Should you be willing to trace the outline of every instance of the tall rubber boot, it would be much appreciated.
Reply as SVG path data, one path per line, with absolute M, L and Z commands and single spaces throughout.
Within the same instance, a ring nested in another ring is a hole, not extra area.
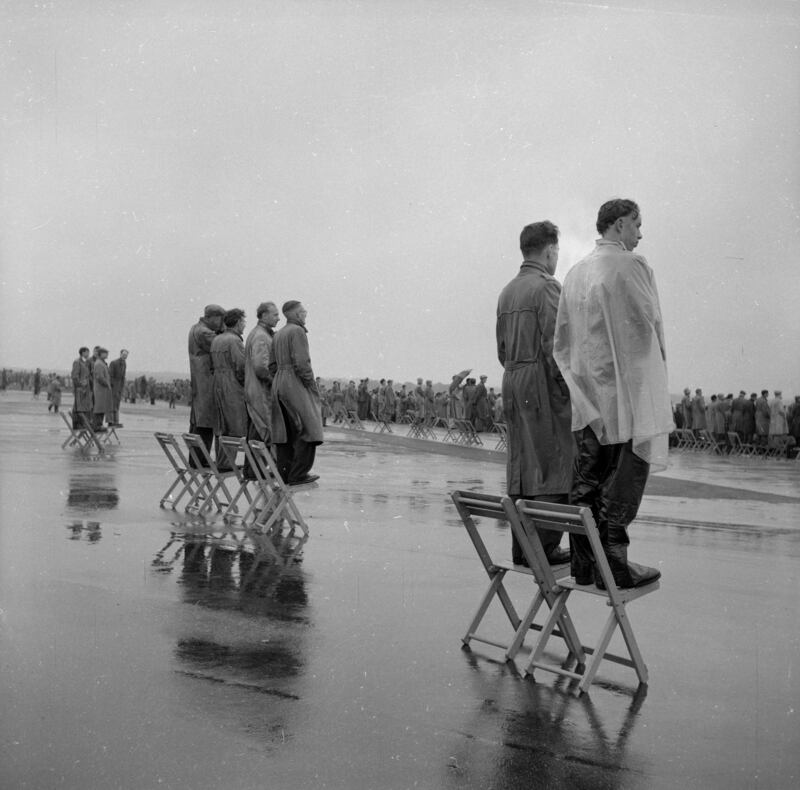
M 661 572 L 657 569 L 631 562 L 627 558 L 627 543 L 612 540 L 613 529 L 609 529 L 609 535 L 608 544 L 604 546 L 606 555 L 616 586 L 620 589 L 627 589 L 640 587 L 651 583 L 660 578 Z M 596 572 L 595 584 L 600 589 L 605 589 L 602 577 Z

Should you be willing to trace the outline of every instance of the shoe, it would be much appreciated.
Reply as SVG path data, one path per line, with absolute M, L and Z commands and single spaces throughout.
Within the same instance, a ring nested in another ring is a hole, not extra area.
M 661 572 L 657 569 L 628 561 L 627 564 L 627 574 L 613 574 L 615 585 L 620 589 L 631 589 L 645 586 L 654 582 L 661 578 Z M 599 573 L 594 581 L 598 589 L 605 590 L 606 588 Z
M 307 476 L 297 481 L 291 481 L 287 484 L 290 486 L 297 486 L 309 484 L 314 482 L 319 479 L 319 475 L 307 475 Z
M 556 546 L 547 557 L 549 565 L 558 565 L 570 562 L 571 555 L 569 550 L 563 549 Z
M 111 427 L 117 428 L 121 428 L 124 427 L 123 424 L 117 422 L 111 424 Z
M 95 434 L 96 433 L 103 433 L 107 432 L 107 428 L 105 427 L 98 427 L 94 429 Z
M 529 567 L 527 560 L 521 555 L 517 557 L 512 557 L 512 564 L 525 567 Z

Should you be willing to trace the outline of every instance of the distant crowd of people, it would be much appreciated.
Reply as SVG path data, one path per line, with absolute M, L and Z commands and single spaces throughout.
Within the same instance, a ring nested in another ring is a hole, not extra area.
M 795 396 L 794 402 L 784 405 L 781 390 L 775 390 L 771 399 L 768 390 L 762 390 L 760 396 L 753 392 L 749 396 L 741 389 L 737 398 L 731 394 L 712 394 L 707 402 L 701 388 L 697 388 L 693 397 L 690 388 L 685 388 L 682 400 L 674 406 L 674 416 L 676 427 L 691 430 L 696 434 L 707 430 L 722 447 L 731 447 L 730 433 L 736 434 L 742 443 L 751 444 L 758 448 L 765 448 L 779 441 L 789 455 L 800 440 L 800 396 Z
M 323 422 L 330 418 L 334 424 L 347 422 L 348 415 L 356 415 L 361 421 L 371 420 L 389 423 L 399 423 L 440 418 L 444 420 L 461 419 L 468 420 L 477 431 L 489 431 L 494 423 L 502 421 L 502 400 L 493 389 L 485 387 L 487 376 L 481 375 L 479 381 L 474 378 L 466 378 L 456 374 L 447 390 L 436 390 L 432 381 L 418 378 L 415 386 L 402 385 L 397 389 L 392 379 L 381 379 L 376 386 L 370 387 L 370 378 L 360 379 L 358 386 L 353 379 L 345 385 L 339 381 L 334 381 L 329 389 L 319 382 L 320 397 L 323 409 Z

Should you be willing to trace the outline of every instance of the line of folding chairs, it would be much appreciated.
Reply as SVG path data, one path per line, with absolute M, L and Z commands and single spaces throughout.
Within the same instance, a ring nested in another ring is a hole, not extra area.
M 295 501 L 291 490 L 282 479 L 268 447 L 264 442 L 256 440 L 247 441 L 244 437 L 220 437 L 219 444 L 227 463 L 221 466 L 211 457 L 201 437 L 190 433 L 181 434 L 186 453 L 176 436 L 170 433 L 156 432 L 155 438 L 171 465 L 175 478 L 160 499 L 160 506 L 175 509 L 186 497 L 185 511 L 203 516 L 214 511 L 222 514 L 223 521 L 239 521 L 266 532 L 288 525 L 291 531 L 297 528 L 307 535 L 308 527 Z
M 119 444 L 121 443 L 114 426 L 109 425 L 102 431 L 96 430 L 85 414 L 81 412 L 76 412 L 77 428 L 73 422 L 73 413 L 68 414 L 62 412 L 58 412 L 70 433 L 62 444 L 62 449 L 69 447 L 76 448 L 84 452 L 89 452 L 94 446 L 101 455 L 105 452 L 105 448 L 112 444 L 114 440 Z
M 453 501 L 489 579 L 489 584 L 462 640 L 466 649 L 475 640 L 504 650 L 506 660 L 514 661 L 530 632 L 536 635 L 525 670 L 526 675 L 533 675 L 535 670 L 544 670 L 577 681 L 576 696 L 589 690 L 603 659 L 635 669 L 641 685 L 647 683 L 648 671 L 638 646 L 626 608 L 628 603 L 660 588 L 658 581 L 641 588 L 620 590 L 616 586 L 589 508 L 524 500 L 512 502 L 509 498 L 465 491 L 456 491 L 451 494 Z M 535 527 L 565 531 L 588 538 L 605 591 L 593 585 L 578 585 L 571 576 L 569 564 L 550 566 Z M 583 645 L 568 607 L 572 593 L 588 594 L 604 602 L 610 609 L 596 644 L 592 646 Z M 528 567 L 493 558 L 478 528 L 481 518 L 508 522 L 520 545 Z M 506 639 L 502 642 L 483 621 L 495 599 L 499 602 L 511 627 Z M 529 579 L 524 585 L 532 597 L 523 614 L 518 612 L 506 583 L 509 572 Z M 546 660 L 545 649 L 552 653 L 551 637 L 558 637 L 565 642 L 566 654 L 560 663 Z M 621 656 L 607 652 L 611 639 L 617 628 L 621 633 L 629 655 Z M 535 617 L 546 603 L 547 612 L 542 623 L 535 623 Z

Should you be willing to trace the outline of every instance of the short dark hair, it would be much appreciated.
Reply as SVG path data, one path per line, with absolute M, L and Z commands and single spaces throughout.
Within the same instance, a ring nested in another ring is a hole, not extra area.
M 558 227 L 548 220 L 532 223 L 524 227 L 520 235 L 520 249 L 524 256 L 530 253 L 538 253 L 550 244 L 558 244 L 559 238 L 559 232 Z
M 79 355 L 82 355 L 84 351 L 85 352 L 89 352 L 91 350 L 87 347 L 84 346 L 79 348 Z
M 257 318 L 259 319 L 268 311 L 270 307 L 275 307 L 276 311 L 278 309 L 274 303 L 275 302 L 267 301 L 258 305 L 257 312 Z
M 234 308 L 227 311 L 224 315 L 223 321 L 226 327 L 234 327 L 239 321 L 245 317 L 245 313 L 242 309 Z
M 596 225 L 597 232 L 602 235 L 617 219 L 628 216 L 632 216 L 635 220 L 638 216 L 640 211 L 638 206 L 633 200 L 616 198 L 606 202 L 599 209 Z

